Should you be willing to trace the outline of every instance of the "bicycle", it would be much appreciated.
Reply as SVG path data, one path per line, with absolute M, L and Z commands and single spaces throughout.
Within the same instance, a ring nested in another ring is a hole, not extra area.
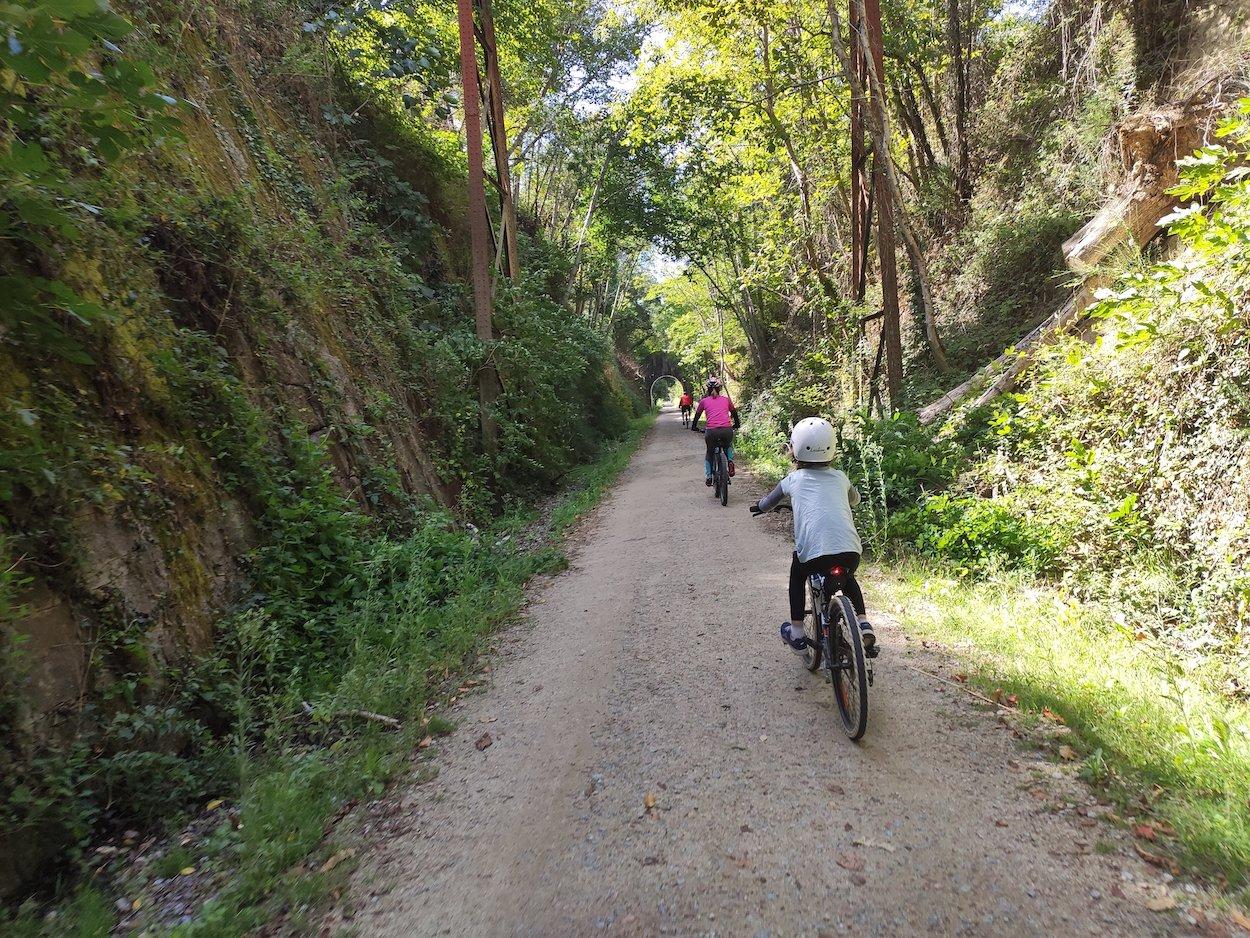
M 729 472 L 727 453 L 722 445 L 718 444 L 713 448 L 711 456 L 714 497 L 718 499 L 723 507 L 728 505 L 728 490 L 731 483 Z M 697 432 L 706 436 L 706 428 L 698 428 Z
M 842 591 L 851 572 L 835 564 L 827 573 L 810 575 L 808 583 L 808 596 L 810 607 L 806 610 L 805 625 L 809 643 L 804 653 L 804 664 L 811 673 L 819 672 L 823 665 L 828 670 L 844 732 L 853 742 L 861 739 L 866 732 L 868 715 L 868 689 L 873 683 L 873 659 L 867 656 L 863 647 L 858 617 L 850 598 Z M 778 509 L 793 510 L 787 505 L 781 505 Z

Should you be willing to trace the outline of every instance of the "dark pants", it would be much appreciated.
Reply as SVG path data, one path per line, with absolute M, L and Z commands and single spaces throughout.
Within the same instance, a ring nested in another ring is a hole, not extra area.
M 865 614 L 865 605 L 863 595 L 854 575 L 860 561 L 860 554 L 850 552 L 820 556 L 805 562 L 800 561 L 797 552 L 793 554 L 789 582 L 789 596 L 791 621 L 803 621 L 807 603 L 807 580 L 812 574 L 826 573 L 834 566 L 841 566 L 845 572 L 843 591 L 851 601 L 856 612 L 861 616 Z
M 729 460 L 733 460 L 734 456 L 733 444 L 734 432 L 732 427 L 705 429 L 705 474 L 709 479 L 712 475 L 712 458 L 714 449 L 718 446 L 724 449 Z

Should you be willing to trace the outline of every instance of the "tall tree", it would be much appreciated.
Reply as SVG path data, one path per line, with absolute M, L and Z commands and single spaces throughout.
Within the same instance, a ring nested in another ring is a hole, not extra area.
M 964 31 L 961 25 L 959 0 L 947 0 L 946 34 L 950 61 L 949 76 L 955 155 L 954 173 L 956 193 L 962 203 L 968 203 L 972 194 L 972 186 L 970 162 L 970 147 L 967 128 L 968 108 L 968 74 L 963 35 Z

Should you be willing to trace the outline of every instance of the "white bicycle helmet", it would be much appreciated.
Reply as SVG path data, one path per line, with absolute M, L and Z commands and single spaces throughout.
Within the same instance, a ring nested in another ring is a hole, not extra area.
M 791 447 L 795 459 L 801 462 L 826 463 L 832 460 L 834 452 L 835 434 L 832 424 L 823 418 L 809 417 L 798 422 L 792 430 L 791 439 Z

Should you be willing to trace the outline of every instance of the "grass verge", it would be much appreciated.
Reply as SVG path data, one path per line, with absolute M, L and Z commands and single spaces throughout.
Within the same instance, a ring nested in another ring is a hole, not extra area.
M 1017 694 L 1020 708 L 1039 711 L 1045 706 L 1061 716 L 1072 730 L 1073 744 L 1083 758 L 1083 775 L 1126 805 L 1168 822 L 1176 833 L 1165 846 L 1190 869 L 1238 892 L 1235 897 L 1245 905 L 1250 895 L 1250 707 L 1223 694 L 1210 674 L 1186 663 L 1160 643 L 1144 638 L 1117 624 L 1113 611 L 1069 601 L 1056 590 L 1019 578 L 1000 576 L 976 583 L 951 578 L 919 563 L 903 563 L 881 575 L 882 593 L 901 608 L 900 622 L 909 632 L 940 641 L 971 661 L 973 683 Z
M 483 639 L 523 605 L 526 583 L 537 573 L 560 569 L 565 560 L 558 546 L 563 535 L 602 498 L 629 461 L 655 416 L 634 419 L 626 435 L 594 462 L 576 469 L 547 520 L 530 513 L 507 517 L 490 529 L 472 533 L 446 515 L 431 515 L 406 539 L 380 539 L 364 562 L 365 589 L 337 612 L 350 620 L 353 642 L 337 680 L 306 700 L 238 694 L 237 776 L 221 787 L 235 797 L 211 803 L 192 822 L 149 850 L 120 848 L 117 859 L 99 867 L 93 882 L 112 882 L 111 888 L 87 884 L 50 911 L 30 905 L 0 920 L 4 934 L 22 938 L 51 935 L 106 936 L 120 924 L 146 933 L 220 938 L 244 934 L 278 919 L 287 933 L 310 933 L 325 896 L 351 872 L 352 861 L 335 821 L 355 801 L 376 797 L 408 765 L 423 736 L 451 731 L 450 722 L 427 714 L 472 666 Z M 239 686 L 248 686 L 250 669 L 265 675 L 274 624 L 261 607 L 241 614 L 231 627 L 238 643 Z M 364 715 L 381 715 L 399 721 L 396 727 Z M 268 712 L 249 712 L 262 699 Z

